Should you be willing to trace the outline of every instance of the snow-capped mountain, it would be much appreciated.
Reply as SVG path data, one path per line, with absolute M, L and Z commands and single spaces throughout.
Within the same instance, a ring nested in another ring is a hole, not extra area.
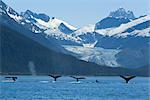
M 47 38 L 52 37 L 56 39 L 61 43 L 59 44 L 73 44 L 79 45 L 81 44 L 81 40 L 82 39 L 73 37 L 70 35 L 68 35 L 77 29 L 64 21 L 58 19 L 54 17 L 51 17 L 51 19 L 48 15 L 41 13 L 43 14 L 38 14 L 33 12 L 29 10 L 25 11 L 27 12 L 22 12 L 21 15 L 23 17 L 31 22 L 35 25 L 39 27 L 42 31 L 43 29 L 42 33 L 45 34 L 46 38 L 49 39 Z
M 28 10 L 25 12 L 21 12 L 21 15 L 27 19 L 33 22 L 35 22 L 37 21 L 33 18 L 44 20 L 42 21 L 48 22 L 50 18 L 48 15 L 42 13 L 38 14 L 31 12 L 33 11 Z
M 12 30 L 16 30 L 18 32 L 23 33 L 21 34 L 29 38 L 46 47 L 57 52 L 67 53 L 67 52 L 60 44 L 55 38 L 51 37 L 50 37 L 47 39 L 45 34 L 42 34 L 41 31 L 42 30 L 34 24 L 28 20 L 21 16 L 10 7 L 5 4 L 4 2 L 0 1 L 0 15 L 1 21 L 0 19 L 0 24 L 8 27 L 12 29 Z M 36 26 L 37 28 L 38 29 L 40 30 L 37 30 L 36 31 Z M 41 34 L 37 34 L 37 33 L 41 33 Z
M 95 35 L 96 34 L 92 34 L 90 33 L 94 32 L 95 25 L 90 25 L 92 24 L 85 26 L 79 29 L 73 33 L 71 35 L 76 38 L 80 38 L 81 41 L 82 39 L 82 45 L 86 47 L 94 47 L 96 45 L 97 41 Z
M 57 30 L 66 34 L 69 34 L 76 30 L 76 29 L 78 29 L 73 26 L 69 24 L 64 21 L 58 19 L 54 17 L 51 17 L 51 18 L 47 15 L 42 13 L 40 14 L 35 13 L 29 10 L 25 11 L 27 12 L 22 12 L 21 15 L 25 17 L 27 19 L 36 24 L 40 27 L 41 25 L 41 28 L 49 29 L 53 29 Z
M 123 8 L 120 8 L 115 11 L 110 12 L 109 16 L 96 23 L 95 28 L 96 29 L 103 29 L 117 27 L 121 25 L 122 24 L 128 23 L 129 22 L 134 19 L 135 19 L 135 17 L 132 11 L 127 11 Z
M 0 24 L 0 30 L 1 44 L 0 42 L 1 48 L 1 62 L 0 66 L 2 70 L 0 70 L 1 75 L 2 74 L 14 74 L 29 75 L 33 75 L 31 70 L 29 70 L 30 68 L 30 62 L 32 62 L 34 66 L 35 65 L 34 69 L 36 73 L 36 74 L 43 75 L 48 75 L 49 73 L 65 75 L 74 75 L 72 74 L 79 75 L 97 75 L 99 74 L 112 75 L 116 74 L 113 72 L 117 71 L 119 75 L 119 73 L 118 69 L 113 69 L 109 67 L 105 66 L 103 66 L 81 60 L 69 55 L 67 51 L 60 45 L 59 44 L 56 39 L 52 38 L 45 39 L 45 35 L 40 33 L 36 34 L 35 33 L 24 26 L 19 22 L 20 20 L 14 18 L 18 17 L 17 14 L 13 13 L 7 11 L 2 9 L 0 9 L 0 19 L 1 17 Z M 0 7 L 3 8 L 7 7 L 6 5 L 2 5 L 3 2 L 0 2 Z M 11 17 L 10 17 L 9 13 L 14 16 Z M 65 55 L 64 51 L 66 51 Z M 122 69 L 124 68 L 119 68 Z
M 114 37 L 118 38 L 120 37 L 124 38 L 129 36 L 138 37 L 136 36 L 149 37 L 150 35 L 150 31 L 149 33 L 150 29 L 149 27 L 150 19 L 150 15 L 147 15 L 140 17 L 130 21 L 130 22 L 119 25 L 121 26 L 111 28 L 101 29 L 95 29 L 96 25 L 89 25 L 81 28 L 72 33 L 72 36 L 76 37 L 80 37 L 83 41 L 87 41 L 87 40 L 89 41 L 93 39 L 93 37 L 96 42 L 97 39 L 95 38 L 98 38 L 98 35 L 106 36 L 110 37 Z
M 128 10 L 130 11 L 126 11 L 123 7 L 122 9 L 121 7 L 115 11 L 110 12 L 109 17 L 119 18 L 123 18 L 132 19 L 132 20 L 136 18 L 135 17 L 132 11 Z
M 86 34 L 92 32 L 94 32 L 95 28 L 95 25 L 90 24 L 88 25 L 83 27 L 79 29 L 72 33 L 72 36 L 76 36 L 75 37 L 82 34 Z
M 1 1 L 1 12 L 5 13 L 6 14 L 12 19 L 14 20 L 22 26 L 32 31 L 32 32 L 37 34 L 38 33 L 45 35 L 45 39 L 46 39 L 50 40 L 49 39 L 53 38 L 57 39 L 57 41 L 61 44 L 73 44 L 80 45 L 81 43 L 81 39 L 79 38 L 72 37 L 71 35 L 67 34 L 67 32 L 70 33 L 68 32 L 72 32 L 77 29 L 76 28 L 61 20 L 57 19 L 53 17 L 51 18 L 48 16 L 44 14 L 37 14 L 32 12 L 28 10 L 24 13 L 22 13 L 20 14 L 15 11 L 10 7 L 5 4 L 5 3 Z M 66 33 L 64 33 L 65 31 Z
M 119 65 L 125 67 L 131 68 L 135 68 L 141 66 L 148 65 L 148 58 L 149 54 L 147 50 L 150 45 L 149 44 L 150 30 L 149 25 L 150 21 L 150 17 L 149 15 L 138 17 L 140 18 L 133 19 L 136 17 L 130 17 L 132 18 L 125 16 L 123 17 L 125 10 L 124 9 L 120 9 L 117 13 L 119 13 L 120 12 L 120 16 L 119 18 L 119 14 L 117 18 L 115 15 L 111 14 L 109 15 L 113 15 L 103 19 L 100 22 L 101 26 L 106 28 L 101 28 L 97 29 L 97 23 L 94 25 L 85 26 L 85 27 L 79 29 L 73 33 L 72 32 L 72 36 L 78 37 L 82 39 L 84 50 L 79 50 L 82 48 L 80 47 L 76 47 L 76 52 L 72 50 L 74 50 L 73 47 L 66 48 L 69 50 L 77 54 L 80 60 L 81 59 L 87 61 L 96 62 L 94 63 L 101 64 L 105 64 L 102 62 L 107 61 L 106 59 L 104 61 L 104 58 L 107 58 L 107 57 L 103 51 L 103 50 L 99 49 L 99 51 L 96 51 L 93 49 L 98 48 L 102 48 L 106 51 L 110 49 L 111 50 L 118 50 L 120 51 L 115 54 L 113 54 L 116 60 L 112 62 L 116 62 L 116 63 L 111 65 L 112 61 L 113 60 L 107 60 L 109 61 L 104 63 L 109 66 L 113 66 Z M 128 20 L 127 22 L 123 23 L 122 22 L 118 24 L 119 25 L 114 27 L 114 23 L 117 23 L 113 20 L 115 19 L 116 21 L 121 20 Z M 90 53 L 88 54 L 92 54 L 94 55 L 90 55 L 83 53 L 87 50 L 89 51 L 90 48 Z M 105 55 L 103 59 L 99 59 L 103 56 L 102 55 Z M 102 54 L 100 55 L 97 55 L 99 54 L 94 52 L 98 52 Z M 93 44 L 95 45 L 93 46 L 89 46 Z M 112 21 L 112 22 L 109 20 L 110 18 Z M 124 12 L 122 15 L 121 11 L 122 12 Z M 112 58 L 110 55 L 108 56 Z M 115 13 L 117 12 L 116 11 L 114 12 Z M 108 22 L 108 23 L 105 22 L 109 21 Z M 112 53 L 109 51 L 108 51 L 108 52 Z M 111 27 L 106 27 L 109 26 Z M 95 25 L 95 29 L 94 27 Z
M 21 16 L 15 11 L 10 7 L 5 4 L 5 3 L 1 1 L 0 6 L 1 10 L 1 14 L 4 13 L 2 14 L 7 14 L 10 18 L 14 20 L 21 25 L 25 27 L 35 33 L 41 33 L 43 30 L 38 27 L 34 24 L 28 20 Z
M 102 21 L 97 22 L 95 26 L 95 30 L 103 29 L 112 28 L 118 27 L 122 24 L 124 24 L 130 22 L 130 20 L 125 18 L 117 18 L 111 17 L 107 17 L 101 20 Z
M 110 36 L 125 37 L 133 35 L 134 36 L 143 36 L 147 37 L 150 36 L 150 30 L 149 26 L 150 20 L 150 15 L 146 15 L 148 16 L 141 17 L 134 20 L 125 24 L 120 25 L 119 27 L 105 30 L 96 30 L 97 33 L 104 35 Z M 142 33 L 144 34 L 141 34 Z
M 141 67 L 147 65 L 149 65 L 148 58 L 150 56 L 148 52 L 149 43 L 150 31 L 149 25 L 150 21 L 150 17 L 149 15 L 138 17 L 140 18 L 135 18 L 132 11 L 126 11 L 122 7 L 115 11 L 110 13 L 109 16 L 101 20 L 94 25 L 88 25 L 78 29 L 69 24 L 62 20 L 58 19 L 54 17 L 50 17 L 44 13 L 38 14 L 28 10 L 19 14 L 12 9 L 1 1 L 0 6 L 0 15 L 5 15 L 5 17 L 1 17 L 2 19 L 2 24 L 4 24 L 19 31 L 23 31 L 22 28 L 29 30 L 31 30 L 27 32 L 23 32 L 24 35 L 34 40 L 47 47 L 57 51 L 62 51 L 72 55 L 81 60 L 88 62 L 93 62 L 100 65 L 105 65 L 113 67 L 125 67 L 132 68 Z

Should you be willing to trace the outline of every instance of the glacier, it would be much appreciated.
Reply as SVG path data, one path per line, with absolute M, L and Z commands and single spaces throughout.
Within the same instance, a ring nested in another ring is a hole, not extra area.
M 69 51 L 76 54 L 77 55 L 71 54 L 73 55 L 80 59 L 85 61 L 97 63 L 97 64 L 109 66 L 114 67 L 120 67 L 121 65 L 117 63 L 115 55 L 119 53 L 121 50 L 109 49 L 104 49 L 99 47 L 89 48 L 90 47 L 75 46 L 64 45 L 63 47 Z

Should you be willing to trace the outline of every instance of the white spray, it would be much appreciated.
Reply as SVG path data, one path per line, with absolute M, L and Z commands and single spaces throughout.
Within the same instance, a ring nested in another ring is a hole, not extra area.
M 28 64 L 30 71 L 32 75 L 36 75 L 35 66 L 33 61 L 29 61 L 29 64 Z

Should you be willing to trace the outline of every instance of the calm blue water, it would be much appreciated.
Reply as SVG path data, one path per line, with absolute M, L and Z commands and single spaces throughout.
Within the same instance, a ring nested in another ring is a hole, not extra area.
M 63 77 L 59 78 L 57 82 L 53 82 L 52 78 L 45 76 L 18 76 L 18 78 L 17 82 L 4 82 L 3 79 L 4 79 L 1 75 L 1 79 L 0 86 L 1 86 L 0 91 L 0 100 L 150 100 L 149 96 L 150 96 L 149 86 L 149 82 L 150 78 L 142 77 L 137 77 L 132 80 L 127 84 L 126 84 L 124 80 L 119 77 L 86 77 L 86 79 L 81 81 L 80 83 L 76 83 L 75 80 L 69 77 Z M 98 81 L 99 79 L 99 83 L 95 83 L 96 78 Z

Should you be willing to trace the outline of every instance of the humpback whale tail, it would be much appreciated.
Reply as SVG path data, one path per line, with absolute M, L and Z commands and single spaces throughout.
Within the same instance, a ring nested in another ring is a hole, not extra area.
M 130 80 L 136 77 L 137 76 L 126 76 L 120 75 L 121 79 L 122 77 L 126 82 L 127 84 L 129 81 Z
M 94 82 L 99 83 L 99 81 L 97 80 Z
M 5 77 L 6 79 L 10 78 L 15 82 L 17 78 L 18 77 Z
M 70 76 L 71 77 L 75 79 L 76 79 L 76 80 L 78 83 L 79 79 L 86 79 L 84 77 L 80 77 Z
M 58 75 L 56 76 L 52 75 L 47 75 L 53 78 L 55 82 L 57 79 L 58 78 L 62 76 Z

